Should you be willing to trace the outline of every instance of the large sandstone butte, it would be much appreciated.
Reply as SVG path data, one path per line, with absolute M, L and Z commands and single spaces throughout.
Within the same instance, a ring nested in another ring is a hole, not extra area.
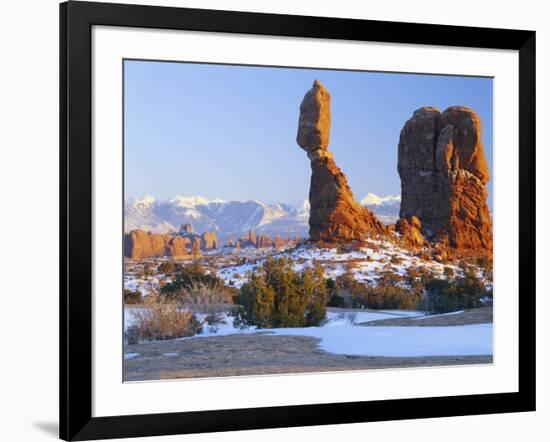
M 310 240 L 315 241 L 338 242 L 363 239 L 366 232 L 381 232 L 385 230 L 383 224 L 367 209 L 356 202 L 345 176 L 335 163 L 332 153 L 327 150 L 330 136 L 330 95 L 326 88 L 316 79 L 312 87 L 305 95 L 300 107 L 300 113 L 297 137 L 297 144 L 306 151 L 311 163 L 312 171 L 309 198 L 311 208 L 309 221 L 310 229 Z
M 400 212 L 400 218 L 417 217 L 420 221 L 424 235 L 429 239 L 459 250 L 485 252 L 492 250 L 492 224 L 487 201 L 487 184 L 489 180 L 489 173 L 481 137 L 482 125 L 480 118 L 472 109 L 460 106 L 452 106 L 443 112 L 431 107 L 424 107 L 415 111 L 413 115 L 405 124 L 401 132 L 398 149 L 398 170 L 401 180 L 402 196 Z

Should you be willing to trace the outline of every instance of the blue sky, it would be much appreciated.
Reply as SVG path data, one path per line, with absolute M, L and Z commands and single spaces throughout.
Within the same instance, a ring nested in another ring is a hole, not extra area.
M 492 79 L 485 78 L 305 69 L 139 61 L 125 61 L 125 197 L 141 197 L 149 194 L 161 199 L 170 198 L 176 194 L 233 200 L 258 200 L 266 202 L 292 202 L 306 198 L 309 190 L 310 168 L 305 152 L 295 142 L 301 100 L 316 78 L 330 91 L 332 123 L 329 149 L 334 153 L 337 164 L 344 171 L 357 200 L 370 191 L 379 195 L 400 194 L 400 182 L 397 170 L 397 148 L 400 130 L 416 108 L 431 105 L 442 110 L 452 105 L 466 105 L 477 111 L 483 123 L 483 140 L 490 168 L 492 172 L 493 128 L 492 112 L 493 94 Z M 492 196 L 492 181 L 488 189 Z

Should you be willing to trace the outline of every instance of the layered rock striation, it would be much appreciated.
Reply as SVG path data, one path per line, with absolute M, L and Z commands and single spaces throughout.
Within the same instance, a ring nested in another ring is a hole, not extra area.
M 415 111 L 413 115 L 405 124 L 401 132 L 398 148 L 398 170 L 401 180 L 402 195 L 400 213 L 401 218 L 417 217 L 421 224 L 423 233 L 426 238 L 454 249 L 474 251 L 490 251 L 492 247 L 492 224 L 487 201 L 487 184 L 490 177 L 481 137 L 482 125 L 479 116 L 470 108 L 454 105 L 443 112 L 431 107 L 424 107 Z
M 312 171 L 309 198 L 310 205 L 309 230 L 310 240 L 315 241 L 337 242 L 355 240 L 362 240 L 367 232 L 381 232 L 385 230 L 383 224 L 367 209 L 356 202 L 345 176 L 335 163 L 332 152 L 327 151 L 330 137 L 330 95 L 326 88 L 316 79 L 311 89 L 306 93 L 300 106 L 300 113 L 297 136 L 297 144 L 306 151 L 311 164 Z

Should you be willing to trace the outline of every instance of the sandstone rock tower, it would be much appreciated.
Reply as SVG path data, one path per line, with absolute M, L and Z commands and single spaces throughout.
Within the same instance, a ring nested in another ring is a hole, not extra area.
M 429 239 L 455 249 L 485 252 L 492 250 L 492 224 L 487 203 L 487 184 L 490 178 L 481 138 L 482 125 L 479 116 L 472 110 L 466 107 L 453 106 L 443 112 L 431 107 L 424 107 L 415 111 L 413 115 L 405 124 L 401 132 L 398 149 L 398 171 L 401 179 L 402 197 L 400 212 L 400 218 L 417 217 L 420 221 L 424 235 Z
M 300 113 L 297 137 L 297 144 L 306 151 L 311 163 L 312 171 L 309 198 L 311 208 L 309 221 L 310 229 L 310 240 L 317 241 L 337 242 L 363 239 L 366 232 L 381 232 L 385 230 L 383 225 L 368 209 L 363 207 L 356 202 L 345 176 L 337 166 L 333 158 L 333 154 L 327 150 L 329 142 L 330 130 L 330 94 L 319 81 L 315 80 L 312 87 L 305 95 L 300 107 Z

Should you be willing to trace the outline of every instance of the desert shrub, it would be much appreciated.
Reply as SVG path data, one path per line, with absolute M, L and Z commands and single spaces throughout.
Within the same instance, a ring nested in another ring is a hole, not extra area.
M 405 278 L 409 284 L 411 284 L 416 281 L 419 280 L 420 276 L 421 276 L 419 270 L 413 267 L 414 266 L 409 266 L 406 271 L 406 274 Z
M 369 287 L 367 301 L 368 308 L 377 309 L 415 309 L 421 300 L 421 291 L 413 284 L 411 288 L 407 288 L 398 284 L 407 279 L 394 272 L 386 271 L 381 274 L 377 281 L 376 285 Z
M 426 282 L 424 286 L 425 294 L 424 298 L 420 306 L 421 309 L 430 313 L 445 313 L 464 309 L 481 307 L 485 305 L 482 301 L 482 297 L 492 299 L 492 291 L 487 289 L 481 280 L 474 273 L 476 272 L 467 271 L 464 276 L 451 280 L 438 279 L 434 278 Z
M 350 274 L 345 274 L 338 277 L 330 291 L 329 306 L 347 308 L 391 309 L 412 309 L 416 308 L 421 299 L 421 290 L 418 288 L 406 288 L 396 285 L 403 279 L 401 276 L 389 271 L 385 271 L 380 277 L 375 285 L 369 285 L 359 282 Z
M 369 287 L 367 299 L 367 307 L 373 309 L 416 309 L 422 298 L 421 294 L 418 290 L 406 288 L 400 286 L 389 284 L 379 283 L 376 286 Z
M 477 258 L 477 265 L 483 269 L 492 268 L 493 264 L 493 262 L 492 257 L 488 256 L 482 256 Z
M 174 263 L 170 261 L 168 261 L 161 263 L 158 267 L 158 272 L 168 275 L 172 274 L 175 270 L 175 268 L 176 268 Z
M 390 261 L 391 264 L 397 265 L 401 263 L 403 259 L 400 257 L 396 255 L 392 255 Z
M 150 262 L 144 262 L 142 266 L 141 272 L 140 275 L 142 278 L 146 279 L 154 274 L 153 268 Z
M 434 278 L 433 275 L 432 271 L 426 266 L 422 266 L 419 270 L 420 276 L 420 280 L 422 284 L 426 284 L 426 282 L 430 281 Z
M 212 274 L 206 273 L 200 264 L 193 264 L 186 266 L 179 269 L 176 274 L 173 281 L 164 285 L 161 289 L 161 293 L 169 297 L 177 298 L 186 290 L 191 289 L 198 284 L 202 284 L 208 286 L 223 286 L 223 280 Z
M 346 246 L 342 244 L 338 244 L 336 248 L 336 253 L 340 255 L 341 254 L 343 254 L 347 252 Z
M 450 267 L 446 266 L 443 271 L 443 275 L 448 279 L 450 279 L 454 278 L 455 274 L 454 270 Z
M 350 308 L 367 308 L 367 286 L 357 281 L 352 273 L 345 273 L 337 277 L 330 288 L 329 295 L 328 305 L 333 307 Z
M 138 290 L 133 291 L 129 289 L 124 289 L 124 302 L 127 304 L 136 304 L 141 303 L 142 299 L 142 293 Z
M 395 285 L 405 280 L 405 278 L 397 273 L 391 270 L 391 269 L 387 269 L 383 271 L 382 271 L 378 279 L 378 283 L 385 286 L 388 285 Z
M 127 338 L 129 343 L 136 343 L 140 341 L 173 339 L 183 337 L 195 335 L 200 329 L 201 325 L 191 311 L 182 309 L 177 301 L 171 298 L 157 293 L 147 295 L 143 302 L 143 308 L 137 309 L 131 313 L 133 317 L 133 323 L 126 332 Z
M 244 284 L 235 299 L 235 303 L 240 305 L 234 323 L 236 327 L 255 326 L 259 328 L 294 327 L 313 326 L 320 325 L 325 318 L 326 310 L 325 306 L 327 291 L 322 268 L 318 265 L 314 268 L 308 268 L 301 272 L 294 271 L 292 260 L 283 258 L 275 259 L 271 257 L 251 275 L 249 282 Z
M 223 284 L 217 281 L 209 283 L 198 281 L 191 281 L 189 285 L 181 288 L 175 294 L 174 298 L 180 302 L 181 306 L 188 310 L 203 313 L 215 314 L 225 310 L 226 296 L 227 291 Z

